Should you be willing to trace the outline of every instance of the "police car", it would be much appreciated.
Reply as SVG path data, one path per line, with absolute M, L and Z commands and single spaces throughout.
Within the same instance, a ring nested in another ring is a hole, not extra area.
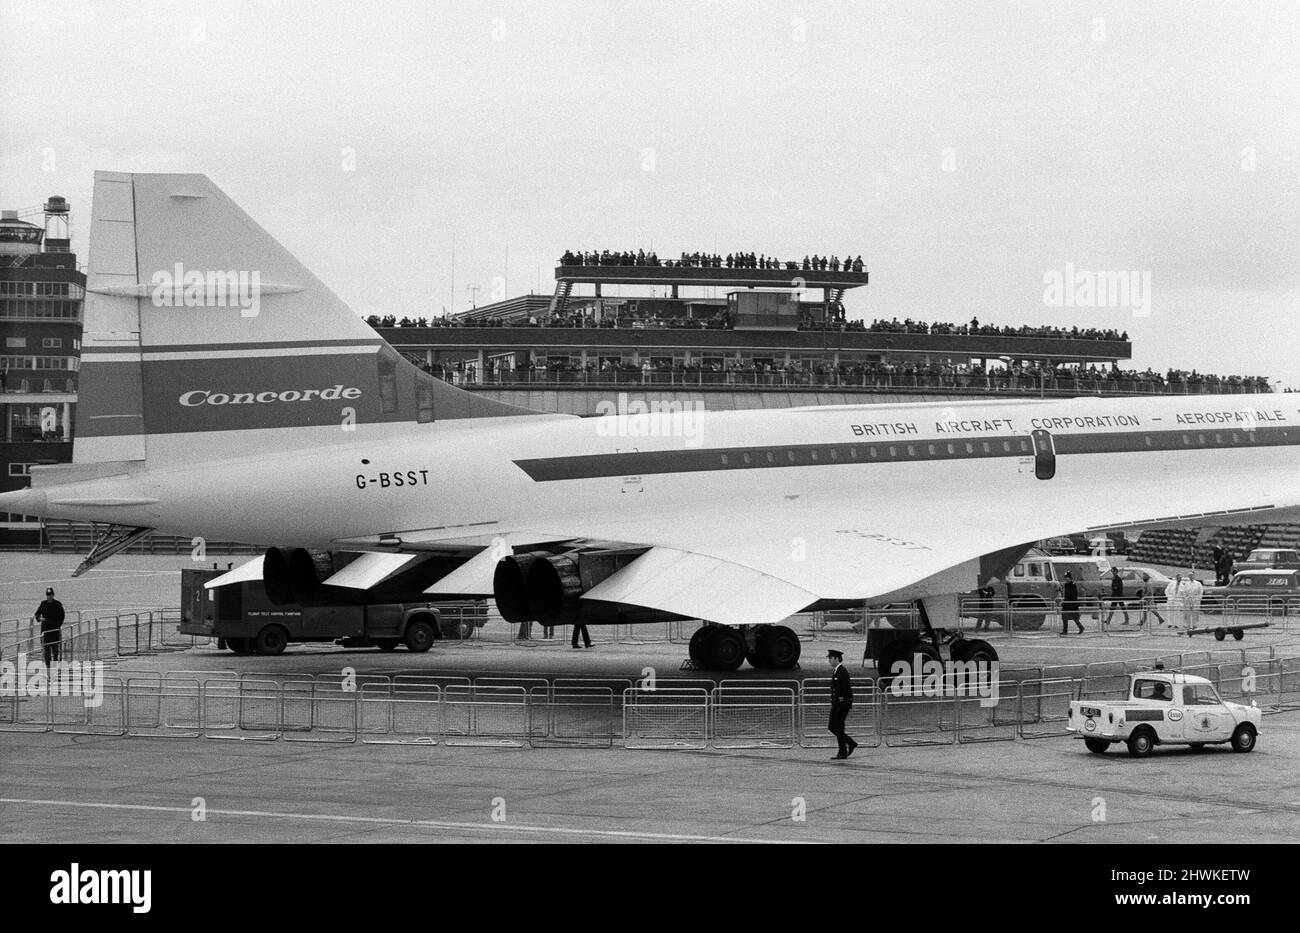
M 1197 748 L 1210 744 L 1230 743 L 1233 751 L 1245 753 L 1254 750 L 1263 715 L 1256 706 L 1223 701 L 1212 683 L 1205 678 L 1157 668 L 1131 675 L 1127 698 L 1119 701 L 1079 700 L 1071 702 L 1066 730 L 1083 741 L 1091 753 L 1105 753 L 1113 744 L 1124 742 L 1133 757 L 1147 757 L 1156 744 L 1182 744 Z

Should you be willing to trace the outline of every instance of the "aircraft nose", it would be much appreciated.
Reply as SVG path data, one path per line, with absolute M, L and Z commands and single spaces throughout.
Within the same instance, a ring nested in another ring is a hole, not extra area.
M 26 488 L 5 493 L 0 493 L 0 511 L 18 514 L 37 516 L 44 516 L 47 508 L 47 499 L 46 490 Z

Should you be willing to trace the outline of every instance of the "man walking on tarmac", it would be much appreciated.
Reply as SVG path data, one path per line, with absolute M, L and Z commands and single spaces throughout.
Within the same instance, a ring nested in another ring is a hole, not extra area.
M 1061 636 L 1069 635 L 1068 629 L 1070 621 L 1074 622 L 1080 633 L 1085 630 L 1080 620 L 1079 594 L 1077 585 L 1071 572 L 1066 572 L 1063 583 L 1061 607 L 1062 629 Z
M 35 613 L 35 619 L 40 623 L 42 636 L 44 664 L 48 667 L 53 662 L 60 660 L 61 628 L 65 618 L 65 612 L 61 603 L 56 599 L 53 588 L 47 588 L 46 597 L 40 604 Z
M 850 675 L 844 666 L 842 652 L 832 649 L 826 653 L 833 670 L 831 681 L 831 709 L 828 730 L 837 737 L 839 751 L 832 760 L 847 759 L 858 746 L 857 742 L 847 735 L 845 729 L 846 719 L 853 705 L 853 694 Z
M 1124 618 L 1123 625 L 1129 625 L 1129 616 L 1127 603 L 1124 597 L 1124 583 L 1119 568 L 1115 566 L 1112 570 L 1110 585 L 1110 596 L 1107 613 L 1102 623 L 1102 627 L 1108 626 L 1117 609 L 1123 612 Z

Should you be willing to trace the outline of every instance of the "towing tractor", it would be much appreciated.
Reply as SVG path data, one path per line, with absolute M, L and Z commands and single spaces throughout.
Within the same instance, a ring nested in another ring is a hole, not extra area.
M 180 633 L 217 638 L 219 645 L 237 654 L 280 655 L 289 643 L 335 643 L 344 647 L 375 647 L 388 652 L 402 646 L 415 653 L 427 652 L 437 640 L 469 638 L 486 620 L 486 607 L 476 602 L 434 605 L 427 602 L 378 602 L 353 605 L 278 603 L 268 599 L 261 581 L 243 581 L 208 588 L 204 584 L 221 576 L 222 570 L 188 569 L 182 570 L 182 612 Z
M 990 666 L 999 660 L 997 652 L 990 643 L 981 639 L 966 638 L 959 629 L 933 626 L 922 600 L 911 603 L 900 603 L 869 610 L 865 659 L 873 659 L 881 684 L 887 683 L 898 661 L 913 665 L 915 657 L 920 656 L 923 663 L 928 660 L 942 662 L 945 647 L 952 662 Z
M 1208 744 L 1230 744 L 1234 752 L 1247 753 L 1254 750 L 1263 715 L 1257 706 L 1223 701 L 1212 683 L 1205 678 L 1157 668 L 1131 674 L 1126 697 L 1121 700 L 1082 699 L 1070 702 L 1067 731 L 1084 742 L 1088 750 L 1098 754 L 1105 753 L 1112 745 L 1124 743 L 1133 757 L 1147 757 L 1158 744 L 1179 744 L 1198 749 Z

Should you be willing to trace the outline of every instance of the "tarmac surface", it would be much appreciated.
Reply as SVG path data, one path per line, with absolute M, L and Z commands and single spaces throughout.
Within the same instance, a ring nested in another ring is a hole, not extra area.
M 0 837 L 9 842 L 599 842 L 1104 842 L 1145 843 L 1293 842 L 1300 833 L 1300 712 L 1268 717 L 1256 752 L 1242 756 L 1223 749 L 1162 749 L 1143 761 L 1121 754 L 1091 755 L 1072 739 L 1049 739 L 957 747 L 860 749 L 847 761 L 829 761 L 827 751 L 673 751 L 304 745 L 229 741 L 8 734 L 0 737 Z M 207 809 L 203 822 L 193 817 L 200 802 Z
M 1289 842 L 1300 837 L 1300 711 L 1266 716 L 1256 752 L 1241 756 L 1224 747 L 1159 749 L 1148 759 L 1088 754 L 1076 739 L 1050 738 L 953 746 L 860 748 L 849 761 L 830 761 L 830 748 L 657 750 L 439 745 L 412 746 L 0 732 L 0 839 L 9 842 L 1017 842 Z M 440 643 L 429 654 L 294 645 L 281 657 L 239 657 L 209 646 L 110 661 L 108 673 L 235 670 L 273 677 L 290 672 L 429 673 L 505 676 L 616 676 L 636 680 L 651 666 L 660 678 L 702 676 L 679 670 L 686 646 L 664 642 L 614 643 L 593 628 L 594 648 L 573 650 L 565 642 L 517 644 L 488 624 L 482 642 Z M 1061 639 L 1053 633 L 989 633 L 1007 668 L 1156 657 L 1176 653 L 1271 648 L 1280 656 L 1300 655 L 1300 636 L 1273 629 L 1249 632 L 1242 643 L 1176 635 L 1110 636 L 1090 633 Z M 80 583 L 86 603 L 174 604 L 174 571 L 146 557 Z M 803 668 L 789 676 L 826 677 L 825 647 L 841 648 L 859 676 L 862 639 L 846 627 L 805 635 Z M 19 589 L 29 602 L 33 584 L 54 577 L 72 558 L 23 555 L 22 576 L 12 574 L 6 554 L 4 597 Z M 726 678 L 772 677 L 772 673 L 738 671 Z

